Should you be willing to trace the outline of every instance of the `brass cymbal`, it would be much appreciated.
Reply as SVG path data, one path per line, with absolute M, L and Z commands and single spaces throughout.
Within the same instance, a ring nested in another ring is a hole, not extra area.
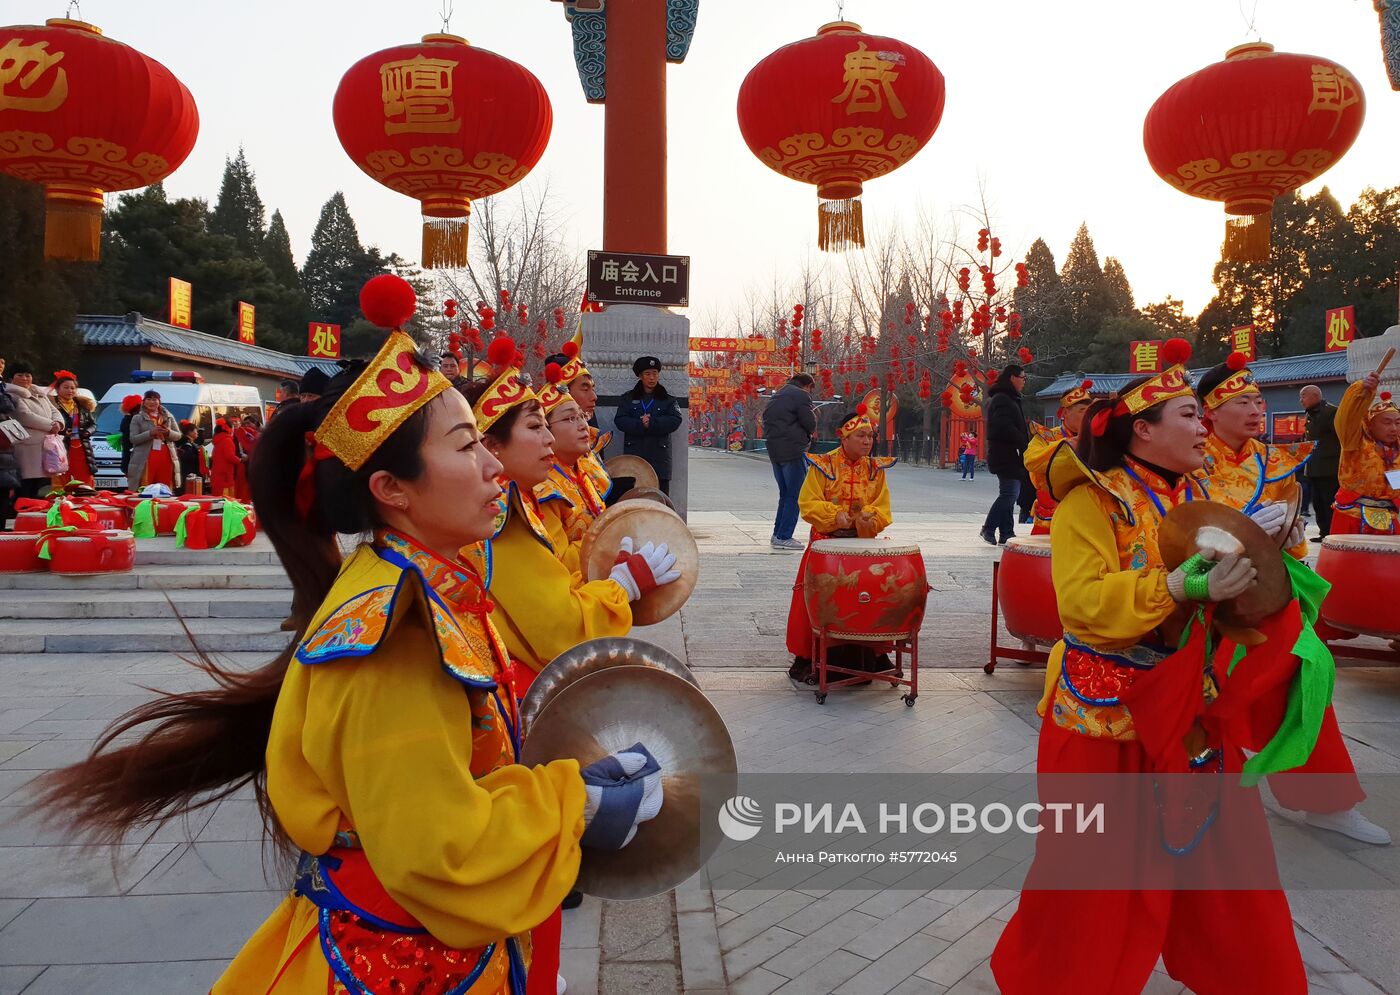
M 664 543 L 676 558 L 676 567 L 682 574 L 678 580 L 647 592 L 631 605 L 633 626 L 651 625 L 671 616 L 682 607 L 696 586 L 700 567 L 698 547 L 683 519 L 675 512 L 655 502 L 642 500 L 619 503 L 609 508 L 588 527 L 580 544 L 580 564 L 585 581 L 606 579 L 610 574 L 623 539 L 631 536 L 639 546 L 649 541 L 658 545 Z
M 675 505 L 667 495 L 658 488 L 637 486 L 629 490 L 618 498 L 618 502 L 632 500 L 648 500 L 662 504 L 670 510 L 675 511 Z
M 523 730 L 528 733 L 537 717 L 563 689 L 590 674 L 613 667 L 630 666 L 648 667 L 674 674 L 692 684 L 697 684 L 689 668 L 676 657 L 660 647 L 643 641 L 626 637 L 605 637 L 584 642 L 559 655 L 538 673 L 520 704 L 520 712 Z
M 607 460 L 604 465 L 610 477 L 628 477 L 633 479 L 635 487 L 657 488 L 660 480 L 653 467 L 644 459 L 638 456 L 623 454 Z
M 1158 536 L 1160 552 L 1167 569 L 1173 569 L 1202 549 L 1202 543 L 1218 547 L 1222 545 L 1221 533 L 1226 534 L 1222 544 L 1237 543 L 1238 552 L 1250 559 L 1257 571 L 1256 582 L 1241 595 L 1219 605 L 1216 616 L 1226 624 L 1243 628 L 1252 628 L 1284 607 L 1292 597 L 1292 587 L 1277 542 L 1247 516 L 1230 506 L 1210 501 L 1190 501 L 1177 506 L 1164 517 Z
M 653 754 L 663 771 L 664 801 L 658 817 L 640 825 L 631 844 L 618 851 L 584 848 L 578 883 L 581 892 L 610 900 L 638 899 L 665 893 L 701 869 L 719 843 L 719 834 L 702 833 L 701 778 L 725 777 L 728 798 L 737 779 L 737 762 L 731 736 L 718 712 L 699 688 L 668 672 L 640 666 L 622 666 L 591 673 L 564 688 L 538 715 L 524 744 L 520 762 L 529 766 L 575 757 L 582 767 L 640 742 Z

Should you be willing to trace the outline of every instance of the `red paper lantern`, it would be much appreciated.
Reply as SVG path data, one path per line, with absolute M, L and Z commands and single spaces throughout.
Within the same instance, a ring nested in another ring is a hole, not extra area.
M 1223 62 L 1215 63 L 1174 84 L 1151 106 L 1144 124 L 1144 144 L 1149 162 L 1160 177 L 1182 192 L 1206 199 L 1222 201 L 1229 216 L 1225 247 L 1227 259 L 1267 260 L 1273 199 L 1322 175 L 1349 149 L 1360 131 L 1365 109 L 1364 94 L 1354 77 L 1340 65 L 1321 57 L 1275 52 L 1270 44 L 1256 42 L 1231 48 Z
M 195 102 L 187 89 L 165 66 L 124 44 L 105 37 L 96 25 L 55 17 L 42 26 L 0 26 L 0 171 L 44 186 L 46 205 L 45 257 L 90 262 L 99 259 L 104 193 L 148 186 L 173 173 L 191 152 L 200 126 Z
M 543 86 L 529 70 L 495 53 L 470 46 L 464 38 L 447 34 L 429 34 L 421 42 L 385 49 L 361 59 L 343 76 L 334 98 L 334 122 L 340 141 L 352 160 L 377 182 L 422 202 L 424 268 L 466 266 L 471 201 L 506 190 L 527 175 L 543 154 L 552 129 L 552 110 Z
M 814 37 L 790 44 L 769 55 L 750 71 L 739 91 L 738 108 L 739 125 L 750 150 L 766 165 L 789 178 L 816 185 L 819 199 L 819 245 L 823 250 L 836 250 L 865 245 L 860 197 L 864 182 L 883 176 L 908 162 L 931 139 L 942 117 L 945 97 L 944 77 L 923 52 L 897 39 L 866 34 L 853 22 L 839 21 L 822 26 Z

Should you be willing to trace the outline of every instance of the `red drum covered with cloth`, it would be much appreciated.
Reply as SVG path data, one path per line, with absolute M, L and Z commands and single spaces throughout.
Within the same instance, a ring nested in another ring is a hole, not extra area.
M 46 511 L 29 510 L 16 512 L 14 523 L 14 532 L 19 533 L 26 533 L 32 535 L 38 534 L 48 528 L 48 515 Z
M 50 571 L 59 574 L 92 574 L 130 571 L 134 567 L 135 543 L 133 533 L 123 530 L 80 530 L 69 533 L 55 533 L 49 539 Z
M 1321 607 L 1321 617 L 1328 625 L 1354 633 L 1390 639 L 1400 638 L 1400 620 L 1394 608 L 1400 600 L 1400 535 L 1328 535 L 1322 542 L 1316 569 L 1332 586 Z
M 1062 637 L 1063 630 L 1058 611 L 1051 570 L 1051 544 L 1048 534 L 1008 539 L 999 566 L 997 584 L 998 603 L 1007 631 L 1020 640 L 1050 647 Z
M 16 531 L 14 532 L 0 532 L 0 573 L 12 573 L 42 570 L 47 564 L 39 558 L 39 539 L 37 533 Z
M 828 637 L 843 640 L 877 642 L 913 638 L 922 623 L 929 588 L 920 549 L 916 544 L 891 542 L 879 539 L 836 538 L 816 540 L 811 545 L 804 578 L 804 599 L 812 627 L 826 630 Z

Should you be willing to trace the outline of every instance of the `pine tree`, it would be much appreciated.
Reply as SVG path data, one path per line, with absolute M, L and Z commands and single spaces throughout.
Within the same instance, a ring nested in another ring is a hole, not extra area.
M 1031 246 L 1025 259 L 1027 286 L 1015 289 L 1014 299 L 1016 311 L 1022 316 L 1022 327 L 1026 341 L 1030 343 L 1037 358 L 1037 369 L 1047 373 L 1055 372 L 1079 365 L 1078 351 L 1071 338 L 1070 319 L 1064 289 L 1053 254 L 1044 239 L 1037 238 Z
M 211 233 L 230 237 L 234 240 L 240 253 L 248 258 L 257 258 L 266 233 L 264 205 L 256 190 L 254 174 L 246 159 L 244 151 L 241 146 L 234 160 L 227 160 L 218 199 L 209 219 L 208 228 Z
M 312 237 L 311 247 L 302 270 L 302 286 L 312 313 L 316 320 L 337 323 L 347 327 L 358 318 L 358 293 L 371 266 L 342 192 L 338 191 L 324 204 Z
M 293 257 L 288 230 L 279 209 L 274 211 L 259 253 L 277 281 L 287 287 L 301 291 L 301 280 Z
M 1109 305 L 1107 314 L 1115 316 L 1131 316 L 1137 312 L 1133 292 L 1122 264 L 1114 257 L 1106 257 L 1103 273 L 1104 283 Z
M 1104 317 L 1110 313 L 1111 306 L 1109 292 L 1093 241 L 1085 223 L 1081 225 L 1070 245 L 1061 274 L 1073 332 L 1087 340 L 1095 335 Z

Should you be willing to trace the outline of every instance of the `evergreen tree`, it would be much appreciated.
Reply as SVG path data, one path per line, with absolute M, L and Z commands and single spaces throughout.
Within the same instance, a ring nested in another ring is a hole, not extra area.
M 280 210 L 274 210 L 260 250 L 261 257 L 277 281 L 284 286 L 301 291 L 301 279 L 293 257 L 289 234 Z
M 1027 285 L 1014 291 L 1015 310 L 1022 316 L 1022 329 L 1036 356 L 1037 368 L 1048 374 L 1079 366 L 1080 362 L 1070 329 L 1070 316 L 1064 289 L 1053 254 L 1045 241 L 1038 237 L 1028 250 L 1025 261 Z
M 1108 304 L 1107 314 L 1115 316 L 1130 316 L 1137 312 L 1133 292 L 1122 264 L 1115 257 L 1106 257 L 1103 272 L 1103 276 Z
M 66 264 L 46 263 L 43 257 L 44 231 L 44 200 L 41 186 L 0 175 L 0 356 L 12 363 L 22 359 L 35 367 L 37 381 L 46 382 L 45 372 L 73 362 L 78 346 L 74 325 L 76 303 L 67 278 L 82 283 L 94 267 L 89 264 Z
M 1165 340 L 1173 338 L 1182 338 L 1194 342 L 1197 332 L 1195 321 L 1184 313 L 1184 305 L 1182 301 L 1168 296 L 1164 301 L 1145 305 L 1141 310 L 1141 316 L 1152 322 L 1156 329 L 1155 334 L 1149 337 Z
M 1147 317 L 1135 314 L 1111 315 L 1102 321 L 1084 353 L 1085 368 L 1092 371 L 1126 371 L 1129 367 L 1130 342 L 1157 338 L 1157 326 Z
M 1110 295 L 1093 241 L 1086 224 L 1082 224 L 1071 243 L 1060 275 L 1074 333 L 1084 341 L 1091 339 L 1105 316 L 1112 313 Z
M 376 251 L 368 254 L 360 241 L 357 229 L 342 192 L 338 191 L 324 205 L 313 234 L 311 247 L 302 270 L 302 285 L 314 320 L 336 323 L 347 329 L 359 318 L 358 295 L 363 283 L 372 276 L 384 271 L 383 260 Z
M 240 254 L 249 258 L 257 258 L 266 233 L 264 205 L 256 190 L 254 174 L 246 159 L 244 150 L 240 147 L 235 158 L 226 162 L 219 196 L 209 220 L 208 228 L 211 233 L 232 238 Z

